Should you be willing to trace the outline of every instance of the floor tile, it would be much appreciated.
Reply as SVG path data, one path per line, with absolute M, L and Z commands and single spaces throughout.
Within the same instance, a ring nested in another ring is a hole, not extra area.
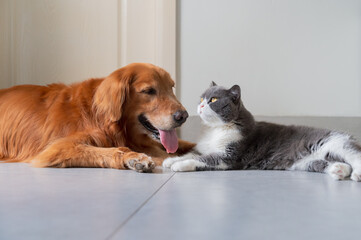
M 346 239 L 357 238 L 361 223 L 361 209 L 360 205 L 361 193 L 361 183 L 350 181 L 335 181 L 325 174 L 301 172 L 275 171 L 230 171 L 226 172 L 206 172 L 178 173 L 111 239 L 180 239 L 306 239 Z
M 143 174 L 130 171 L 124 171 L 109 169 L 91 169 L 87 168 L 55 169 L 48 168 L 44 169 L 33 168 L 25 164 L 0 164 L 0 239 L 104 239 L 110 234 L 165 182 L 171 177 L 173 173 L 157 174 Z

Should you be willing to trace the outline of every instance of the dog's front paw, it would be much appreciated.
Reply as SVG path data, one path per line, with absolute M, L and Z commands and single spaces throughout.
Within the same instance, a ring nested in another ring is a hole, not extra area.
M 150 157 L 145 154 L 138 153 L 134 153 L 125 160 L 125 164 L 129 169 L 134 170 L 138 172 L 153 172 L 151 171 L 155 168 L 155 164 L 151 157 Z
M 199 161 L 193 159 L 189 159 L 187 160 L 175 162 L 171 167 L 171 170 L 175 172 L 179 172 L 196 171 L 197 166 L 198 167 L 204 167 L 205 165 L 205 164 Z

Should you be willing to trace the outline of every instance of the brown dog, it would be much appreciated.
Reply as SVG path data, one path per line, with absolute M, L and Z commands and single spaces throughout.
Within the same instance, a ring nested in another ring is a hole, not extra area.
M 155 165 L 160 165 L 164 158 L 168 157 L 169 153 L 182 154 L 190 150 L 194 145 L 177 139 L 175 128 L 184 123 L 188 115 L 184 108 L 177 100 L 173 92 L 174 82 L 165 70 L 150 64 L 134 63 L 117 70 L 104 79 L 92 79 L 68 86 L 63 84 L 53 84 L 46 86 L 25 85 L 17 86 L 8 89 L 0 90 L 0 161 L 7 162 L 30 162 L 37 167 L 96 167 L 126 169 L 131 169 L 141 172 L 149 172 Z

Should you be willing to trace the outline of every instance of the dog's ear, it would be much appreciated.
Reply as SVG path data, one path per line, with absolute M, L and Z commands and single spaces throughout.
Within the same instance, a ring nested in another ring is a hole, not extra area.
M 132 79 L 132 75 L 127 72 L 123 69 L 119 69 L 104 79 L 101 83 L 96 90 L 93 101 L 93 109 L 95 109 L 97 117 L 102 116 L 113 122 L 119 121 L 122 116 L 122 109 L 129 95 L 130 88 L 129 88 Z

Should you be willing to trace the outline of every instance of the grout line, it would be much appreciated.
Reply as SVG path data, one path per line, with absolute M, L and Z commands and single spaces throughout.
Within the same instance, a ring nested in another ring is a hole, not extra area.
M 144 206 L 157 194 L 164 185 L 168 183 L 168 181 L 177 173 L 173 173 L 156 191 L 147 199 L 127 218 L 107 237 L 104 239 L 108 240 L 114 237 L 116 233 L 130 221 L 142 208 Z

